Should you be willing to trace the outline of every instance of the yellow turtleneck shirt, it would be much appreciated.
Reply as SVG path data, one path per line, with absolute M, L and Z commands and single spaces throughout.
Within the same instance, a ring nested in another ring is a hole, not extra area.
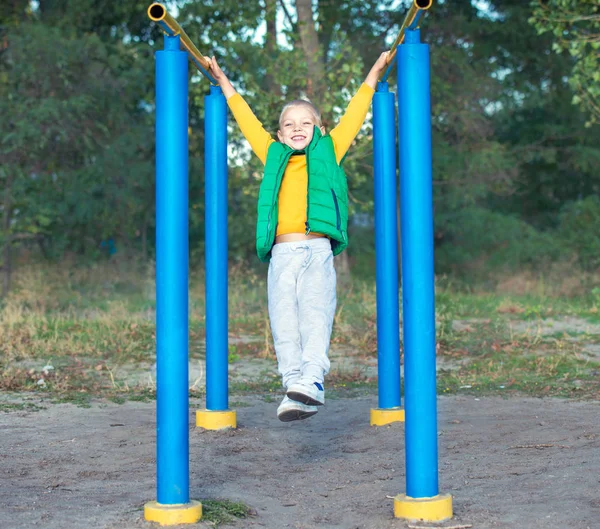
M 304 233 L 306 220 L 308 179 L 306 155 L 292 155 L 285 170 L 278 197 L 279 209 L 277 236 L 292 233 Z M 344 157 L 359 131 L 365 119 L 371 103 L 374 91 L 371 87 L 363 83 L 349 104 L 339 123 L 330 133 L 333 142 L 338 165 Z M 265 165 L 269 146 L 276 141 L 263 127 L 241 95 L 236 93 L 227 100 L 228 105 L 232 112 L 242 132 L 256 155 Z

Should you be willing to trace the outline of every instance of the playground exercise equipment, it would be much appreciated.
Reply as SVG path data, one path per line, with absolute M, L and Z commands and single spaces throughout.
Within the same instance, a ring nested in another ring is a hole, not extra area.
M 156 52 L 156 287 L 157 395 L 157 501 L 147 503 L 144 510 L 146 520 L 168 525 L 197 522 L 202 517 L 202 504 L 189 497 L 188 278 L 188 58 L 211 83 L 210 92 L 205 98 L 205 184 L 206 246 L 211 249 L 206 258 L 206 410 L 197 410 L 196 424 L 207 429 L 236 427 L 236 412 L 228 409 L 227 343 L 227 114 L 225 98 L 208 70 L 209 62 L 197 49 L 162 4 L 154 3 L 148 9 L 148 17 L 164 30 L 164 50 Z
M 378 355 L 378 408 L 371 409 L 371 425 L 380 426 L 405 420 L 405 411 L 401 404 L 400 357 L 398 279 L 398 236 L 399 220 L 397 216 L 398 196 L 396 190 L 396 150 L 395 107 L 394 94 L 389 92 L 387 79 L 395 63 L 397 47 L 403 42 L 407 30 L 416 29 L 424 12 L 432 6 L 432 0 L 413 0 L 390 51 L 387 61 L 389 66 L 382 76 L 373 99 L 374 160 L 376 273 Z
M 179 25 L 175 19 L 168 13 L 165 6 L 159 3 L 152 3 L 148 9 L 148 15 L 150 19 L 158 25 L 167 36 L 172 37 L 179 36 L 181 47 L 183 47 L 196 67 L 214 86 L 218 84 L 209 72 L 209 59 L 202 55 L 185 32 Z
M 421 18 L 426 10 L 430 8 L 432 4 L 432 0 L 413 0 L 413 2 L 409 9 L 397 36 L 390 50 L 390 57 L 387 62 L 392 62 L 397 46 L 403 42 L 406 30 L 412 30 L 417 28 Z
M 452 517 L 452 497 L 438 492 L 438 466 L 435 343 L 435 321 L 431 138 L 429 46 L 421 43 L 418 26 L 424 12 L 431 7 L 432 0 L 414 0 L 391 50 L 389 66 L 378 86 L 373 102 L 374 136 L 376 257 L 378 348 L 379 408 L 371 411 L 371 425 L 380 425 L 405 419 L 406 493 L 394 498 L 394 515 L 399 518 L 439 521 Z M 398 73 L 398 136 L 400 167 L 401 242 L 404 361 L 404 411 L 400 405 L 400 369 L 398 277 L 396 153 L 395 149 L 394 96 L 389 92 L 387 79 L 395 60 Z
M 393 500 L 395 517 L 433 521 L 452 517 L 452 498 L 438 492 L 433 251 L 429 47 L 420 43 L 418 23 L 432 0 L 414 0 L 390 54 L 390 63 L 374 97 L 374 126 L 377 276 L 379 408 L 371 411 L 371 425 L 381 425 L 406 419 L 406 492 Z M 236 427 L 236 412 L 228 409 L 227 342 L 227 112 L 226 100 L 209 71 L 209 63 L 161 3 L 151 4 L 147 15 L 164 30 L 164 50 L 156 52 L 156 168 L 157 428 L 157 500 L 145 504 L 145 519 L 167 525 L 194 523 L 202 517 L 202 504 L 189 498 L 188 288 L 188 57 L 212 85 L 205 101 L 205 178 L 206 262 L 206 409 L 196 412 L 196 425 L 211 430 Z M 399 136 L 402 216 L 402 271 L 404 328 L 405 410 L 400 403 L 400 369 L 395 121 L 394 97 L 386 81 L 395 61 L 398 67 L 398 132 Z

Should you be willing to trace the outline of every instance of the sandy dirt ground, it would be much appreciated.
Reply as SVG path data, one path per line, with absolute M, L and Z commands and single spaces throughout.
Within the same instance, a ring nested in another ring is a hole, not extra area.
M 276 403 L 257 397 L 236 397 L 239 429 L 214 433 L 190 427 L 190 490 L 192 499 L 226 499 L 245 502 L 256 514 L 233 525 L 238 528 L 299 529 L 332 528 L 355 529 L 387 529 L 414 526 L 471 526 L 475 529 L 600 529 L 600 403 L 549 399 L 452 396 L 439 398 L 439 462 L 440 492 L 453 495 L 454 519 L 441 524 L 413 523 L 393 518 L 393 496 L 405 492 L 404 451 L 404 424 L 374 428 L 369 426 L 369 410 L 377 405 L 374 397 L 330 399 L 317 415 L 302 422 L 282 423 L 275 418 Z M 0 414 L 0 528 L 5 529 L 128 529 L 154 526 L 143 520 L 143 503 L 155 499 L 155 402 L 122 404 L 95 404 L 88 409 L 67 405 L 50 405 L 39 411 L 19 411 Z M 200 402 L 191 402 L 190 425 L 195 409 L 202 407 Z M 194 527 L 211 527 L 204 521 Z

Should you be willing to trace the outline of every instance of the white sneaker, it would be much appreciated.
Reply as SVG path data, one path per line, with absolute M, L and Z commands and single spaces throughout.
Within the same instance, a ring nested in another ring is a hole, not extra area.
M 277 410 L 277 416 L 280 421 L 287 422 L 305 419 L 317 413 L 319 409 L 315 406 L 309 406 L 293 400 L 285 396 L 282 401 Z
M 325 398 L 324 397 L 324 387 L 319 383 L 315 382 L 311 384 L 299 382 L 291 385 L 287 388 L 287 396 L 294 401 L 302 403 L 306 405 L 315 406 L 324 405 Z

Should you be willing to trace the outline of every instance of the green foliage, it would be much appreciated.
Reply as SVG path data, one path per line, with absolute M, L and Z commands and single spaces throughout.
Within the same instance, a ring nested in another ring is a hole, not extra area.
M 104 41 L 95 33 L 68 37 L 56 27 L 33 21 L 12 29 L 8 36 L 8 47 L 1 58 L 6 74 L 0 86 L 0 112 L 7 117 L 0 124 L 0 134 L 3 138 L 0 153 L 4 160 L 0 173 L 5 189 L 10 191 L 10 233 L 3 234 L 18 240 L 32 235 L 39 241 L 47 256 L 60 256 L 65 249 L 97 253 L 102 238 L 114 237 L 126 242 L 143 228 L 142 220 L 151 217 L 153 200 L 152 148 L 147 139 L 151 134 L 149 115 L 139 109 L 151 73 L 149 52 Z
M 573 67 L 569 82 L 575 92 L 572 102 L 585 108 L 590 114 L 590 118 L 586 125 L 590 126 L 600 119 L 600 5 L 597 0 L 536 0 L 530 3 L 534 9 L 530 21 L 540 33 L 550 32 L 553 36 L 554 40 L 552 48 L 555 52 L 568 54 L 573 59 Z
M 514 29 L 503 48 L 511 50 L 502 63 L 507 68 L 503 80 L 506 90 L 501 99 L 502 110 L 494 113 L 495 139 L 511 154 L 514 164 L 505 193 L 488 196 L 485 205 L 498 212 L 520 217 L 540 230 L 546 231 L 557 226 L 559 212 L 565 203 L 596 193 L 600 190 L 600 175 L 596 169 L 600 161 L 600 145 L 597 140 L 600 130 L 598 124 L 586 130 L 584 112 L 571 104 L 572 92 L 568 82 L 573 65 L 572 57 L 551 53 L 553 38 L 549 33 L 538 35 L 534 27 L 525 22 L 530 16 L 529 4 L 517 3 L 504 11 Z
M 598 230 L 600 223 L 600 197 L 593 195 L 581 200 L 567 204 L 560 213 L 560 223 L 558 229 L 558 233 L 566 250 L 577 257 L 580 265 L 587 270 L 597 270 L 600 266 L 600 234 Z
M 430 44 L 434 193 L 439 267 L 460 272 L 481 262 L 492 268 L 514 267 L 556 257 L 556 244 L 548 233 L 564 221 L 559 215 L 564 205 L 600 193 L 598 125 L 585 129 L 586 115 L 571 104 L 574 95 L 593 114 L 598 91 L 598 6 L 596 1 L 552 0 L 543 4 L 508 0 L 483 2 L 436 2 L 422 23 L 422 41 Z M 147 19 L 145 3 L 110 0 L 50 0 L 38 3 L 15 0 L 0 13 L 0 113 L 0 181 L 3 186 L 4 229 L 0 243 L 39 248 L 47 258 L 59 258 L 69 251 L 100 260 L 102 241 L 112 237 L 120 254 L 139 253 L 152 258 L 154 233 L 154 138 L 153 51 L 163 45 L 159 29 Z M 275 134 L 281 105 L 289 99 L 310 94 L 322 109 L 326 127 L 331 130 L 377 56 L 393 41 L 409 2 L 390 0 L 313 1 L 318 51 L 314 57 L 306 52 L 299 32 L 296 2 L 212 0 L 204 2 L 177 2 L 168 6 L 204 55 L 218 55 L 220 63 L 266 127 Z M 256 200 L 262 169 L 234 123 L 230 122 L 229 211 L 230 260 L 259 267 L 254 250 Z M 207 81 L 190 67 L 190 247 L 194 264 L 204 257 L 204 98 L 208 90 Z M 351 214 L 373 215 L 372 123 L 369 116 L 344 163 L 349 180 Z M 372 273 L 372 232 L 366 229 L 354 239 L 349 253 L 361 277 Z M 315 78 L 309 66 L 317 60 L 323 73 Z M 502 242 L 502 230 L 516 235 L 508 246 Z M 481 221 L 492 231 L 468 237 L 471 230 L 476 234 Z M 389 81 L 393 91 L 397 73 L 393 68 Z
M 475 207 L 465 209 L 445 218 L 440 219 L 436 229 L 443 233 L 444 243 L 436 252 L 437 273 L 448 273 L 457 277 L 483 278 L 491 273 L 501 271 L 515 271 L 521 267 L 534 266 L 539 269 L 560 255 L 557 243 L 552 234 L 539 232 L 534 228 L 516 217 L 504 215 L 480 208 Z
M 64 190 L 64 175 L 77 173 L 86 167 L 86 160 L 94 151 L 94 147 L 105 140 L 108 131 L 102 126 L 101 115 L 110 110 L 100 102 L 103 86 L 96 80 L 100 63 L 106 61 L 106 48 L 97 38 L 66 40 L 56 29 L 33 23 L 23 25 L 10 35 L 10 47 L 3 56 L 8 75 L 3 83 L 0 112 L 9 118 L 0 123 L 0 134 L 4 138 L 2 154 L 7 163 L 3 164 L 1 176 L 7 189 L 11 190 L 14 217 L 12 227 L 13 232 L 35 233 L 48 231 L 51 224 L 63 217 L 64 212 L 51 207 L 46 200 L 50 196 L 60 196 Z

